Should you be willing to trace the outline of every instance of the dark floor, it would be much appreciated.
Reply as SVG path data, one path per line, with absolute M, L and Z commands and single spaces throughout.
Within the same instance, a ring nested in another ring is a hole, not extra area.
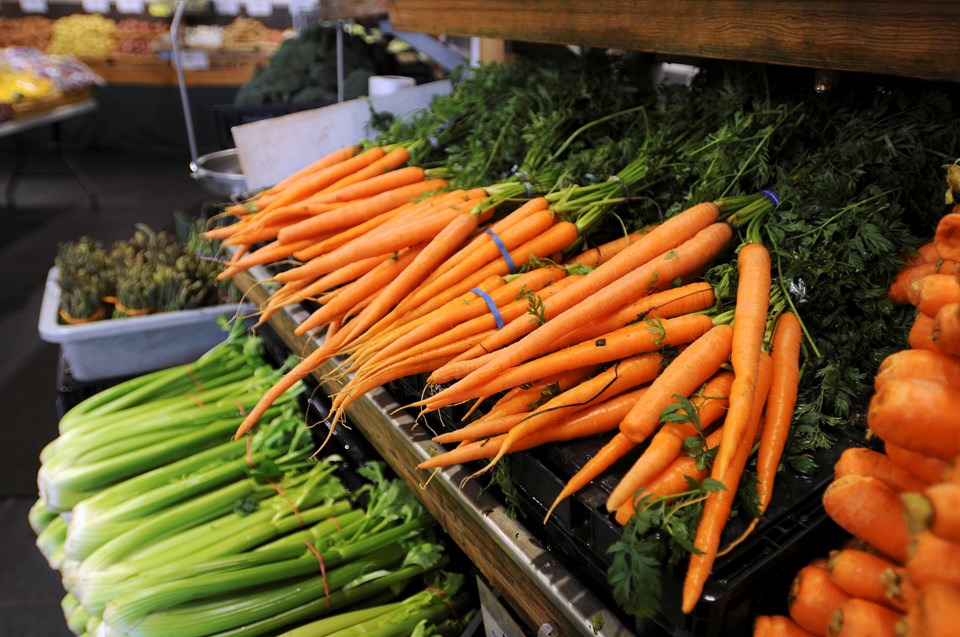
M 107 243 L 132 236 L 136 223 L 144 223 L 155 229 L 172 228 L 175 211 L 197 214 L 205 197 L 200 185 L 189 177 L 188 156 L 83 152 L 73 156 L 100 196 L 100 210 L 91 212 L 85 193 L 57 155 L 44 148 L 29 148 L 27 174 L 16 183 L 14 209 L 0 200 L 0 269 L 4 273 L 0 290 L 0 406 L 5 443 L 0 446 L 0 465 L 3 469 L 0 494 L 0 637 L 40 637 L 69 635 L 59 606 L 63 593 L 57 572 L 50 570 L 34 544 L 35 537 L 27 522 L 27 511 L 36 499 L 36 476 L 40 449 L 56 436 L 56 413 L 58 346 L 40 341 L 37 323 L 44 282 L 59 243 L 87 235 Z M 12 150 L 0 150 L 0 194 L 8 182 L 14 159 Z

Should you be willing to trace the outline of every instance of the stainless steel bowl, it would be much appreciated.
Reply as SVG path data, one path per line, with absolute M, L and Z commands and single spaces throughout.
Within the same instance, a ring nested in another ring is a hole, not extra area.
M 227 149 L 199 156 L 195 161 L 190 163 L 191 176 L 201 182 L 208 193 L 217 196 L 229 197 L 247 191 L 246 182 L 239 161 L 237 149 Z

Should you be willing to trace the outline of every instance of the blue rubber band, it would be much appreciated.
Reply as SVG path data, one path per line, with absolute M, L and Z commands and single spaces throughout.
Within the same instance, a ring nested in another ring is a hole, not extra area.
M 527 197 L 531 198 L 535 196 L 535 192 L 530 182 L 529 181 L 525 181 L 521 183 L 523 183 Z
M 780 202 L 778 195 L 774 191 L 770 190 L 761 190 L 760 193 L 767 197 L 775 207 L 779 206 Z
M 511 274 L 515 273 L 515 265 L 506 247 L 501 239 L 490 229 L 488 229 L 484 232 L 489 235 L 501 253 L 506 263 Z
M 477 288 L 471 288 L 472 291 L 484 300 L 495 320 L 498 329 L 503 329 L 504 323 L 501 315 L 493 299 L 485 292 Z
M 608 178 L 608 181 L 612 181 L 617 183 L 621 188 L 625 197 L 628 198 L 631 196 L 630 190 L 624 180 L 618 176 L 615 175 Z

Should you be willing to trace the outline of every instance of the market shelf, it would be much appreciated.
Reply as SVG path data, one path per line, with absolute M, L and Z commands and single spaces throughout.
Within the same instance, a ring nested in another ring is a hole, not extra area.
M 413 419 L 385 390 L 374 390 L 355 402 L 348 411 L 351 426 L 356 427 L 397 474 L 414 488 L 424 505 L 488 581 L 509 603 L 527 625 L 543 635 L 603 635 L 613 637 L 628 637 L 633 631 L 526 528 L 507 514 L 506 508 L 473 481 L 461 488 L 460 482 L 470 474 L 459 465 L 438 473 L 425 485 L 425 475 L 415 467 L 439 448 L 424 427 L 416 427 Z M 271 317 L 270 325 L 294 353 L 306 355 L 318 346 L 315 338 L 294 336 L 293 329 L 309 314 L 300 307 L 289 307 Z M 235 282 L 248 301 L 259 304 L 266 300 L 268 291 L 262 282 L 272 278 L 265 268 L 257 267 L 236 277 Z M 326 377 L 335 367 L 329 362 L 313 375 L 330 394 L 338 388 L 338 383 Z M 603 626 L 599 631 L 594 629 L 594 622 Z
M 483 36 L 512 40 L 598 46 L 673 55 L 749 61 L 847 71 L 888 74 L 938 80 L 960 81 L 960 43 L 955 26 L 960 20 L 960 3 L 923 0 L 912 2 L 889 2 L 882 0 L 831 1 L 713 0 L 595 0 L 591 2 L 554 0 L 394 0 L 389 14 L 395 29 L 437 34 Z

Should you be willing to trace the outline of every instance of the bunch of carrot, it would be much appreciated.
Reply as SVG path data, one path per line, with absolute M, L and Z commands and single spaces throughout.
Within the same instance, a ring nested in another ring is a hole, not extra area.
M 782 635 L 937 637 L 956 634 L 960 619 L 960 452 L 960 350 L 949 317 L 960 309 L 960 277 L 948 272 L 960 255 L 960 208 L 942 217 L 933 240 L 911 257 L 890 289 L 890 299 L 915 305 L 918 317 L 909 335 L 909 348 L 888 356 L 879 367 L 867 416 L 868 428 L 884 442 L 884 453 L 863 447 L 845 450 L 835 467 L 835 479 L 822 497 L 827 514 L 855 538 L 851 544 L 831 553 L 828 560 L 813 562 L 799 571 L 788 599 L 789 617 L 757 617 L 754 632 L 755 637 Z

